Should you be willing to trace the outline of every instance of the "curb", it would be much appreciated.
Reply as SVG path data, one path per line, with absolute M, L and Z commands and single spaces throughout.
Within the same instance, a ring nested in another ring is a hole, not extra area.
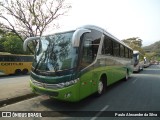
M 39 96 L 38 95 L 34 93 L 28 93 L 30 94 L 21 95 L 23 96 L 18 96 L 13 98 L 5 99 L 0 101 L 0 107 L 4 107 L 4 106 L 12 104 L 18 102 L 28 99 L 35 97 Z

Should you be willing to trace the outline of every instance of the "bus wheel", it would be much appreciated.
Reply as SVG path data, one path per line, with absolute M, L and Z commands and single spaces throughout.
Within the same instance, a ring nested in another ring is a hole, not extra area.
M 101 78 L 98 82 L 98 85 L 97 96 L 101 96 L 106 90 L 106 87 L 105 80 Z
M 20 75 L 21 74 L 21 70 L 20 69 L 16 69 L 15 72 L 16 75 Z
M 125 77 L 125 81 L 127 81 L 129 78 L 129 73 L 127 69 Z
M 23 69 L 22 71 L 22 75 L 23 73 L 24 75 L 28 73 L 28 69 Z
M 141 70 L 139 65 L 138 72 L 137 70 L 138 74 Z
M 141 71 L 143 71 L 143 67 L 144 68 L 142 65 Z

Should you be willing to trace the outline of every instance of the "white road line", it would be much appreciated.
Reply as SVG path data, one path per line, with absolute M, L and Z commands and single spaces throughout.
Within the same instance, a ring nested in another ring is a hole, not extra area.
M 137 77 L 132 83 L 135 84 L 135 83 L 138 79 Z
M 98 115 L 99 117 L 101 113 L 106 110 L 109 106 L 110 105 L 106 105 L 105 107 L 98 112 L 95 116 L 90 119 L 91 120 L 96 120 L 98 117 Z

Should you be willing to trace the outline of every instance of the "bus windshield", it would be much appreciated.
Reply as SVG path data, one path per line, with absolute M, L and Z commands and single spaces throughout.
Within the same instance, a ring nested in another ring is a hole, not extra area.
M 76 67 L 77 59 L 77 51 L 76 53 L 77 48 L 73 47 L 72 46 L 72 36 L 74 32 L 75 31 L 70 32 L 62 33 L 46 36 L 41 37 L 39 41 L 35 51 L 35 55 L 33 65 L 35 71 L 38 70 L 38 71 L 49 72 L 54 72 L 66 70 L 71 69 Z

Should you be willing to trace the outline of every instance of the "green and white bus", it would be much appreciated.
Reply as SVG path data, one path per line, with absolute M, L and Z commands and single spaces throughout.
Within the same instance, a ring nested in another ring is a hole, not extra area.
M 146 68 L 150 66 L 150 60 L 146 57 L 144 57 L 144 68 Z
M 136 50 L 133 51 L 133 55 L 134 67 L 133 72 L 139 72 L 143 70 L 144 66 L 144 58 L 143 54 Z
M 37 46 L 35 50 L 35 55 L 33 63 L 31 72 L 30 81 L 30 85 L 33 91 L 38 94 L 44 94 L 49 96 L 55 99 L 74 102 L 82 99 L 94 93 L 96 93 L 98 96 L 104 93 L 106 87 L 122 79 L 128 79 L 129 75 L 133 72 L 133 66 L 131 63 L 133 52 L 131 48 L 124 43 L 113 36 L 103 29 L 99 27 L 90 25 L 86 25 L 71 31 L 63 32 L 45 36 L 27 38 L 23 45 L 25 51 L 26 47 L 29 41 L 35 40 L 39 41 Z

